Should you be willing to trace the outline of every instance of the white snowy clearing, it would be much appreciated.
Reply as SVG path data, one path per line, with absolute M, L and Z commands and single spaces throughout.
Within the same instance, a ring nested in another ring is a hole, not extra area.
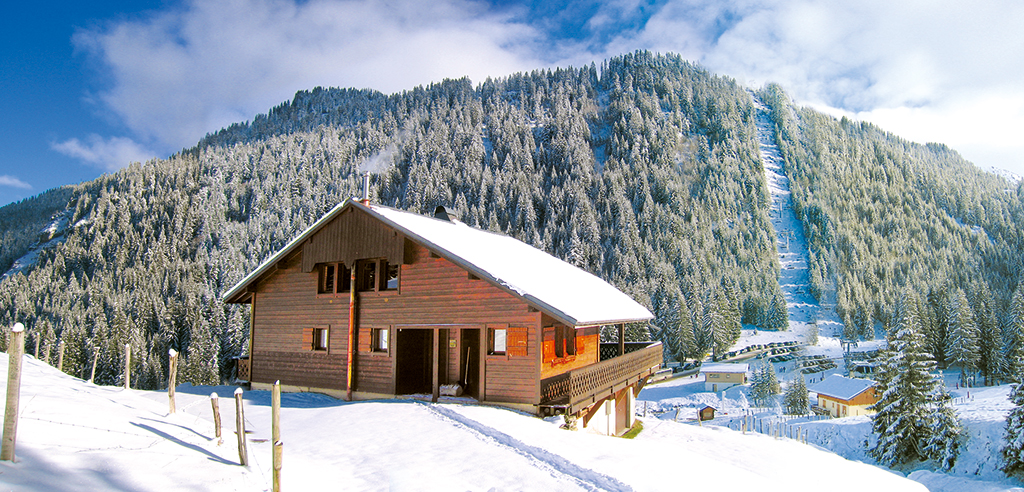
M 830 490 L 862 490 L 865 483 L 875 490 L 926 490 L 919 484 L 889 472 L 793 441 L 654 418 L 644 418 L 645 429 L 634 441 L 561 430 L 556 419 L 542 420 L 504 409 L 448 403 L 432 404 L 406 400 L 347 403 L 314 393 L 283 395 L 282 426 L 283 456 L 282 487 L 286 490 L 773 490 L 816 490 L 828 482 Z M 250 468 L 239 467 L 235 437 L 232 387 L 178 387 L 177 414 L 168 415 L 167 393 L 97 386 L 64 374 L 26 355 L 23 368 L 16 462 L 0 462 L 0 491 L 180 490 L 253 491 L 270 489 L 271 463 L 269 392 L 245 392 L 245 418 L 248 429 Z M 222 445 L 214 437 L 209 392 L 219 393 L 224 430 Z M 0 379 L 6 382 L 7 356 L 0 353 Z

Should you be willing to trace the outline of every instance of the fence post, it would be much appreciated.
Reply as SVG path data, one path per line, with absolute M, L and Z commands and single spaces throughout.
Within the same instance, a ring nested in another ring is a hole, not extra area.
M 242 388 L 237 388 L 234 393 L 236 416 L 236 430 L 240 463 L 243 466 L 248 466 L 248 456 L 246 444 L 245 429 L 242 398 L 243 392 Z
M 283 442 L 279 440 L 274 442 L 273 447 L 273 492 L 280 492 L 281 488 L 281 475 L 283 452 Z
M 130 388 L 130 367 L 131 353 L 130 344 L 125 344 L 125 356 L 124 379 L 124 386 L 126 390 Z
M 169 363 L 169 381 L 168 386 L 169 408 L 169 414 L 173 414 L 176 413 L 175 391 L 176 389 L 176 379 L 177 351 L 172 348 L 169 351 L 170 360 Z
M 219 398 L 216 392 L 210 394 L 210 397 L 213 414 L 215 429 L 215 436 L 218 440 L 218 445 L 222 444 L 221 419 L 219 408 Z
M 57 367 L 59 371 L 63 372 L 63 365 L 64 351 L 65 345 L 62 339 L 58 344 L 58 362 Z
M 91 374 L 89 380 L 90 383 L 94 383 L 96 368 L 98 359 L 99 351 L 99 347 L 93 347 L 94 351 L 94 358 L 93 358 Z
M 9 461 L 14 461 L 19 407 L 20 387 L 22 360 L 24 352 L 24 325 L 17 322 L 11 329 L 11 336 L 8 351 L 9 362 L 5 414 L 2 439 L 0 446 L 0 460 Z
M 35 340 L 34 355 L 33 355 L 36 360 L 39 360 L 39 356 L 40 338 L 39 334 L 37 330 L 33 330 L 34 335 L 33 337 Z
M 273 492 L 280 492 L 280 476 L 282 465 L 281 461 L 282 457 L 282 444 L 280 436 L 281 385 L 279 380 L 274 383 L 272 390 L 272 423 L 273 461 L 272 472 Z

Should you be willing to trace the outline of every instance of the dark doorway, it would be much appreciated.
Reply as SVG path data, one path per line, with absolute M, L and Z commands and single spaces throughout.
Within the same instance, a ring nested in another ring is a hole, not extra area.
M 399 329 L 397 335 L 396 353 L 397 363 L 397 369 L 396 394 L 432 394 L 432 357 L 431 357 L 433 330 L 427 329 Z
M 464 394 L 468 395 L 478 400 L 482 399 L 479 390 L 480 390 L 479 377 L 480 359 L 479 355 L 480 329 L 461 329 L 461 352 L 459 355 L 459 371 L 460 381 L 464 389 Z

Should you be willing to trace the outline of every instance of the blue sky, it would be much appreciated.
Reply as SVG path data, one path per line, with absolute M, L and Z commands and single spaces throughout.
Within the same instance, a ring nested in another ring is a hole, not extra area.
M 373 0 L 155 0 L 92 2 L 18 2 L 7 7 L 0 31 L 0 100 L 6 117 L 0 120 L 0 206 L 56 186 L 88 180 L 136 161 L 168 156 L 227 124 L 248 119 L 289 98 L 298 90 L 322 86 L 370 88 L 392 93 L 446 78 L 470 77 L 473 81 L 536 68 L 584 64 L 638 49 L 676 53 L 752 87 L 778 81 L 797 102 L 834 114 L 869 121 L 913 141 L 946 143 L 983 168 L 1000 167 L 1024 176 L 1024 3 L 1014 0 L 976 2 L 864 0 L 860 1 L 628 0 L 553 2 L 549 1 Z

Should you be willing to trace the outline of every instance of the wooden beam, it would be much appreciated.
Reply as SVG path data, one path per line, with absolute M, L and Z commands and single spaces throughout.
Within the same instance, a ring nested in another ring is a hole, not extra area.
M 439 398 L 439 351 L 440 345 L 439 341 L 441 329 L 435 328 L 432 330 L 432 394 L 431 401 L 436 403 Z

